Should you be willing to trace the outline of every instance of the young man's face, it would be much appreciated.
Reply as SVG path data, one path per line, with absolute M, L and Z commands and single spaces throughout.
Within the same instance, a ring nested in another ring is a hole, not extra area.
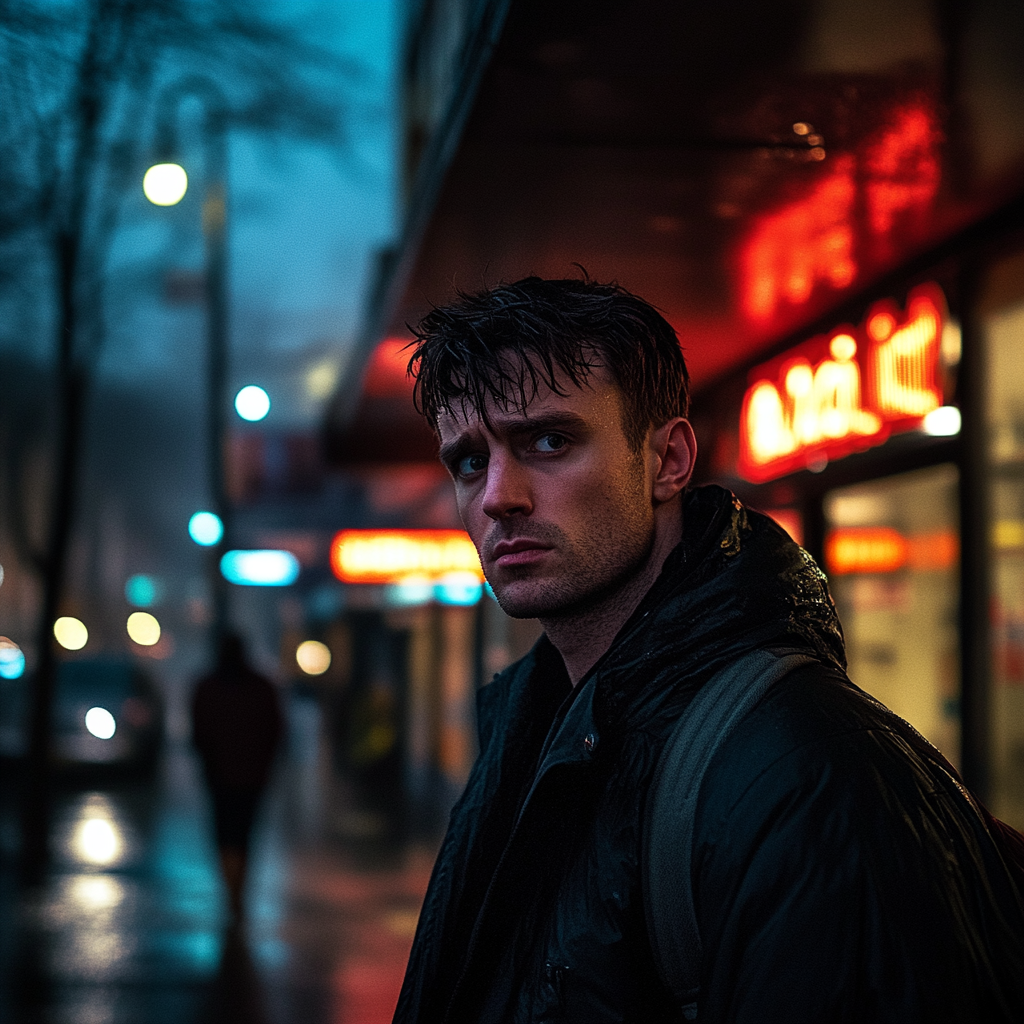
M 583 609 L 613 592 L 637 572 L 650 553 L 655 531 L 649 460 L 629 448 L 623 430 L 621 392 L 604 370 L 596 369 L 583 389 L 561 379 L 564 397 L 542 385 L 525 411 L 488 406 L 489 427 L 475 411 L 440 416 L 441 458 L 454 478 L 459 513 L 479 552 L 486 575 L 502 608 L 513 617 L 553 617 Z

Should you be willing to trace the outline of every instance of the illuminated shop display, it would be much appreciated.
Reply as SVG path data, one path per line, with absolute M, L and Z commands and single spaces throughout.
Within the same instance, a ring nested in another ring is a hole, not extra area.
M 435 581 L 457 574 L 469 574 L 482 582 L 483 575 L 476 549 L 465 531 L 451 530 L 343 530 L 336 535 L 331 543 L 330 560 L 332 569 L 338 580 L 348 583 L 398 584 L 411 578 L 424 578 Z
M 904 312 L 888 299 L 874 304 L 860 327 L 843 326 L 811 340 L 752 372 L 741 410 L 738 474 L 759 483 L 881 444 L 893 433 L 920 428 L 925 417 L 942 406 L 940 347 L 947 322 L 946 303 L 937 284 L 925 284 L 910 292 Z

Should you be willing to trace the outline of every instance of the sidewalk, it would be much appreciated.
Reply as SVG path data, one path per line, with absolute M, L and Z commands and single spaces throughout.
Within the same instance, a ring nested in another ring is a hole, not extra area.
M 57 856 L 45 889 L 30 900 L 16 896 L 8 839 L 0 869 L 0 1020 L 23 1024 L 384 1024 L 391 1020 L 434 852 L 430 847 L 386 847 L 339 837 L 334 826 L 340 797 L 323 766 L 314 707 L 294 706 L 292 756 L 279 774 L 255 841 L 245 924 L 236 930 L 228 927 L 197 765 L 187 749 L 170 749 L 161 778 L 152 784 L 63 791 L 54 833 Z

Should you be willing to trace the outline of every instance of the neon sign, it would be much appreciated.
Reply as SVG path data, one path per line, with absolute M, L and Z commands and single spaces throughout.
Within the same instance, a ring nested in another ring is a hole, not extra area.
M 342 530 L 333 538 L 330 550 L 330 564 L 335 576 L 344 583 L 400 584 L 411 579 L 436 581 L 455 576 L 471 575 L 481 583 L 484 578 L 477 551 L 467 533 L 457 530 Z
M 936 571 L 947 570 L 955 566 L 959 559 L 959 538 L 955 531 L 947 531 L 907 536 L 888 526 L 840 527 L 829 532 L 825 544 L 825 565 L 830 575 L 891 573 L 903 568 L 909 568 L 916 571 Z
M 946 313 L 944 296 L 936 284 L 925 284 L 910 292 L 905 313 L 888 299 L 873 305 L 860 329 L 843 326 L 815 338 L 752 372 L 741 410 L 739 472 L 746 480 L 762 482 L 884 443 L 891 434 L 919 427 L 924 416 L 942 405 L 943 397 L 939 377 L 939 354 Z

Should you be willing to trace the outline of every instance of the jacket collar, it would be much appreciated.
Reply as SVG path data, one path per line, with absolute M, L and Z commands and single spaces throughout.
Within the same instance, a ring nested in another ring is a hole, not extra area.
M 845 668 L 842 634 L 824 576 L 810 557 L 768 517 L 749 509 L 726 489 L 713 485 L 690 489 L 685 498 L 683 540 L 666 560 L 660 576 L 600 660 L 578 686 L 570 707 L 559 712 L 541 760 L 547 766 L 551 758 L 587 761 L 599 745 L 657 714 L 666 703 L 685 700 L 723 665 L 756 648 L 783 647 L 802 651 Z M 481 746 L 486 748 L 498 728 L 504 737 L 517 731 L 512 719 L 535 715 L 538 698 L 549 707 L 556 694 L 568 694 L 568 680 L 561 659 L 545 635 L 522 661 L 511 667 L 480 693 Z

